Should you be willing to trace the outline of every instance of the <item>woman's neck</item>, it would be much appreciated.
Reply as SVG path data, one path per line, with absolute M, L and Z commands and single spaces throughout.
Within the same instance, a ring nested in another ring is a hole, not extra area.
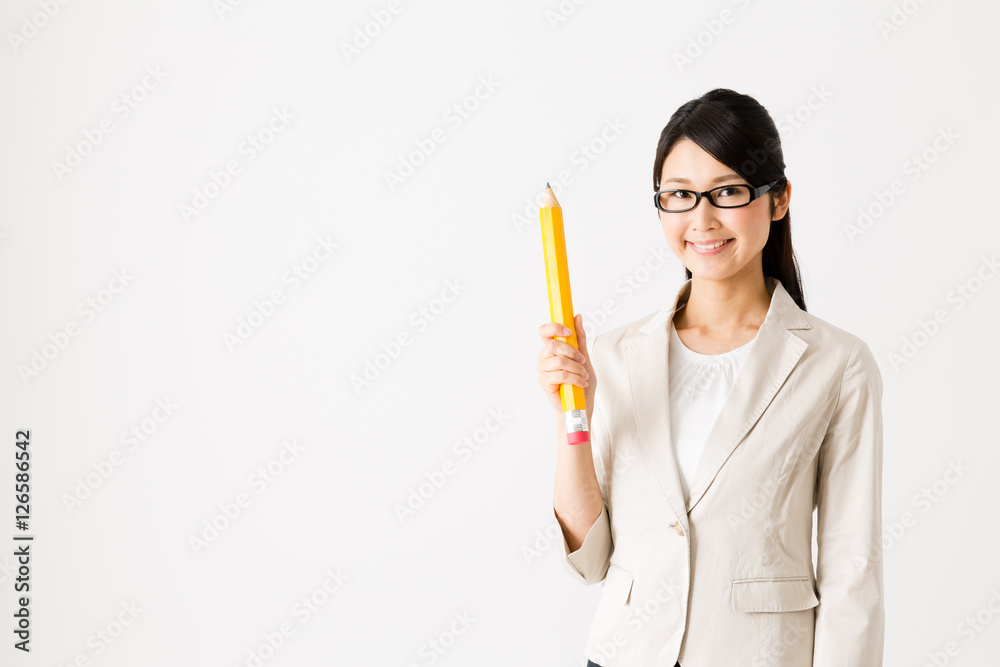
M 762 324 L 769 309 L 771 298 L 763 274 L 759 273 L 749 278 L 733 278 L 726 280 L 699 279 L 693 276 L 689 296 L 684 306 L 674 315 L 674 325 L 677 330 L 694 329 L 704 334 L 715 335 L 735 334 L 751 329 L 755 332 Z

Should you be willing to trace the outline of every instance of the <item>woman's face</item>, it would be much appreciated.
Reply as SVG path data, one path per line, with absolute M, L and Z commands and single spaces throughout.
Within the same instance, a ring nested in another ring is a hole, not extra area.
M 672 250 L 694 277 L 713 280 L 722 280 L 762 271 L 762 251 L 767 241 L 772 217 L 769 208 L 769 194 L 765 193 L 744 207 L 729 209 L 715 208 L 703 197 L 694 210 L 676 213 L 658 212 L 666 239 Z M 690 139 L 683 138 L 675 144 L 662 165 L 660 189 L 686 189 L 702 192 L 728 184 L 749 184 L 730 168 L 717 160 Z M 783 195 L 775 200 L 774 221 L 782 218 L 787 210 L 791 187 L 789 182 Z M 725 245 L 712 249 L 700 249 L 693 244 L 715 245 L 719 241 L 728 241 Z

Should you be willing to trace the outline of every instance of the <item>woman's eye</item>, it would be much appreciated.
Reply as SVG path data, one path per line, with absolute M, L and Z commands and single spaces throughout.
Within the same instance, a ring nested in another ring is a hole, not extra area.
M 677 191 L 673 193 L 672 192 L 672 196 L 676 198 L 683 199 L 687 198 L 689 194 L 688 192 L 684 191 Z

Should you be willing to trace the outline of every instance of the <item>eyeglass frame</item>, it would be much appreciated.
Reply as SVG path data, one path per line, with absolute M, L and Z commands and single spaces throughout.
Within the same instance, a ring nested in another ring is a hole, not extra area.
M 679 189 L 660 190 L 654 193 L 654 205 L 660 211 L 670 213 L 679 213 L 692 211 L 697 207 L 702 198 L 706 198 L 713 207 L 721 209 L 730 209 L 743 207 L 747 206 L 774 186 L 784 180 L 783 177 L 764 185 L 754 188 L 747 183 L 727 184 L 711 189 L 707 191 L 699 192 L 691 190 Z M 713 197 L 709 196 L 712 192 L 729 187 L 733 187 L 734 185 L 743 186 L 750 188 L 750 198 L 746 203 L 733 206 L 721 206 L 715 203 Z M 687 192 L 695 195 L 695 201 L 691 208 L 678 211 L 673 211 L 667 210 L 661 207 L 659 201 L 660 195 L 669 192 Z

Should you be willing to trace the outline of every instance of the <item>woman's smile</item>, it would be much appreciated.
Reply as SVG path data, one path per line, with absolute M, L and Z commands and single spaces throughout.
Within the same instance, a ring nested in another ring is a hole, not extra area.
M 686 241 L 687 246 L 694 250 L 698 255 L 714 255 L 723 252 L 731 243 L 735 239 L 723 239 L 712 241 L 708 241 L 695 243 L 690 241 Z

